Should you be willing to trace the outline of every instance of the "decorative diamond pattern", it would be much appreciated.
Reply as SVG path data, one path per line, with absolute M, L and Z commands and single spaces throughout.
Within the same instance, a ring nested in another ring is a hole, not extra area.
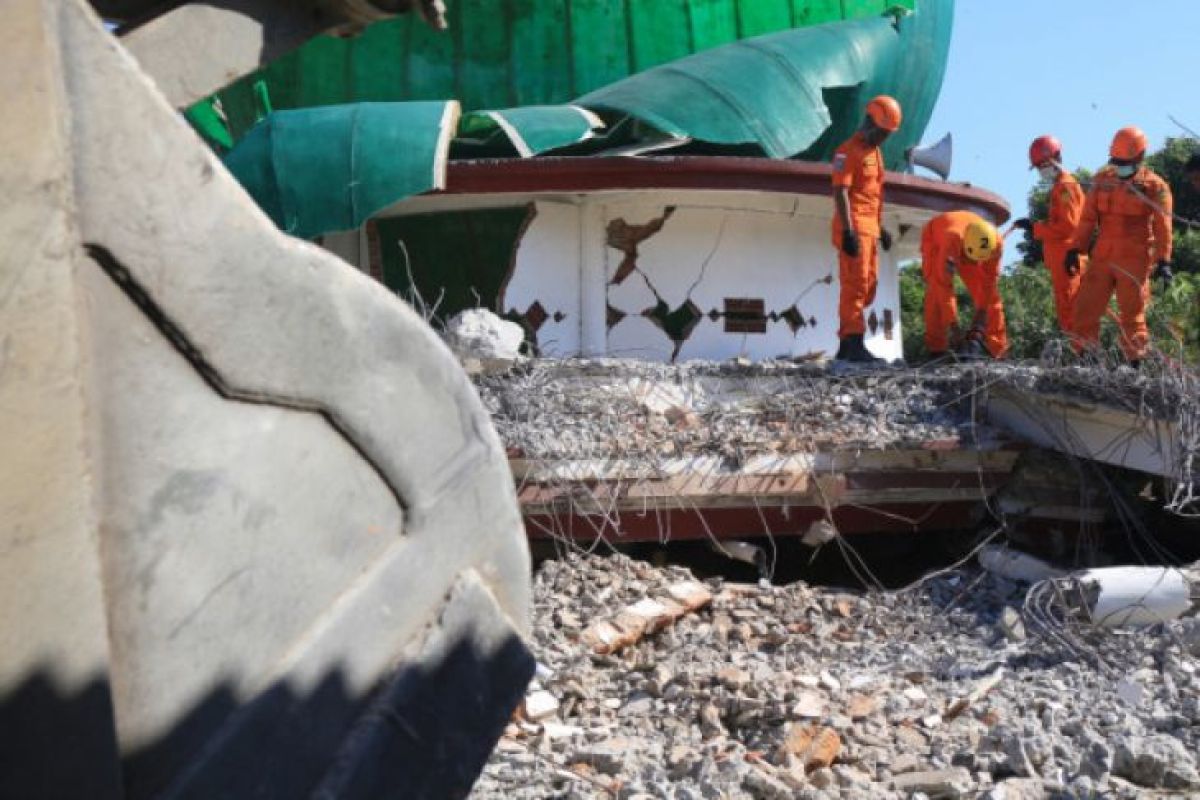
M 537 332 L 543 326 L 549 315 L 539 301 L 534 301 L 524 313 L 524 317 L 532 331 Z
M 797 333 L 799 329 L 807 327 L 807 322 L 794 304 L 777 315 L 771 315 L 776 319 L 781 319 L 786 322 L 793 334 Z
M 705 314 L 689 299 L 672 311 L 665 302 L 661 300 L 652 308 L 647 310 L 642 313 L 666 332 L 669 337 L 677 343 L 685 341 Z

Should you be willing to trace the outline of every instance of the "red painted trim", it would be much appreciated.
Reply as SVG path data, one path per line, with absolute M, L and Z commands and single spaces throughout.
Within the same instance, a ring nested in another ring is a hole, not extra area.
M 711 535 L 721 539 L 741 539 L 768 536 L 795 536 L 804 534 L 813 522 L 824 518 L 824 510 L 816 507 L 764 508 L 745 507 L 739 508 L 634 511 L 620 512 L 612 517 L 572 515 L 525 515 L 526 531 L 531 539 L 551 539 L 550 532 L 586 544 L 601 535 L 614 543 L 706 539 Z M 943 503 L 883 504 L 875 506 L 844 506 L 833 509 L 833 521 L 839 532 L 845 535 L 861 533 L 916 532 L 964 529 L 974 522 L 980 508 L 979 501 L 957 501 Z
M 688 189 L 726 191 L 745 190 L 831 197 L 831 165 L 800 161 L 716 156 L 678 156 L 674 157 L 558 157 L 457 161 L 448 163 L 446 194 L 547 193 L 577 193 L 622 190 Z M 1011 216 L 1007 204 L 999 195 L 970 185 L 931 180 L 907 174 L 887 172 L 884 201 L 933 211 L 970 210 L 989 218 L 996 224 L 1003 224 Z

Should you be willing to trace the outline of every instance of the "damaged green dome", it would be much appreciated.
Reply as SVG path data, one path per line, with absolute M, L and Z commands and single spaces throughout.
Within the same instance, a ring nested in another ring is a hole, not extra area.
M 916 11 L 923 17 L 908 53 L 898 62 L 895 84 L 889 87 L 901 101 L 915 129 L 923 129 L 939 91 L 947 55 L 953 15 L 953 0 L 638 0 L 447 0 L 449 29 L 438 33 L 410 15 L 375 24 L 355 38 L 321 37 L 232 85 L 218 95 L 235 142 L 262 116 L 253 86 L 264 84 L 275 110 L 367 101 L 458 100 L 466 110 L 559 104 L 653 67 L 739 40 L 795 28 Z
M 357 39 L 322 38 L 219 93 L 235 141 L 265 115 L 262 124 L 229 154 L 225 163 L 283 229 L 305 237 L 356 226 L 389 203 L 437 186 L 446 159 L 489 156 L 598 155 L 641 145 L 672 152 L 717 153 L 824 161 L 861 123 L 866 103 L 879 93 L 895 96 L 904 108 L 904 124 L 883 149 L 888 167 L 900 168 L 906 148 L 919 143 L 941 88 L 953 19 L 953 0 L 911 0 L 908 7 L 880 0 L 678 0 L 628 4 L 617 0 L 524 0 L 498 4 L 489 12 L 469 0 L 453 4 L 451 30 L 440 35 L 406 18 L 375 25 Z M 439 108 L 441 127 L 428 125 L 431 102 L 452 103 L 452 110 Z M 486 29 L 500 38 L 497 51 L 477 49 Z M 523 40 L 536 27 L 538 48 Z M 469 112 L 448 126 L 460 105 Z M 405 176 L 394 187 L 386 175 Z

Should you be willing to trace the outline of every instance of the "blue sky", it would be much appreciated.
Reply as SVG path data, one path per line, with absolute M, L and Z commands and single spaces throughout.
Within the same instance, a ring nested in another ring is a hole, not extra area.
M 928 145 L 948 131 L 953 133 L 955 150 L 950 180 L 969 182 L 1004 196 L 1017 216 L 1025 215 L 1025 195 L 1037 178 L 1027 167 L 1028 143 L 1039 134 L 1052 133 L 1063 142 L 1066 166 L 1094 168 L 1104 163 L 1113 132 L 1127 125 L 1138 125 L 1147 133 L 1153 150 L 1167 138 L 1184 132 L 1167 118 L 1168 113 L 1200 133 L 1200 0 L 1039 0 L 958 0 L 947 72 L 940 97 L 924 138 Z

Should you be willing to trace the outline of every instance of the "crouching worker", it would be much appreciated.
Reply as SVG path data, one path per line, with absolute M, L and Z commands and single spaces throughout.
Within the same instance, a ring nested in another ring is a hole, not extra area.
M 994 226 L 976 214 L 964 210 L 943 213 L 929 221 L 924 228 L 921 241 L 922 269 L 926 287 L 924 305 L 925 343 L 932 359 L 947 355 L 953 345 L 961 356 L 1002 358 L 1008 350 L 1004 313 L 998 285 L 1002 247 L 1002 242 Z M 965 334 L 960 333 L 954 283 L 956 272 L 962 280 L 970 295 L 975 309 L 971 325 Z

